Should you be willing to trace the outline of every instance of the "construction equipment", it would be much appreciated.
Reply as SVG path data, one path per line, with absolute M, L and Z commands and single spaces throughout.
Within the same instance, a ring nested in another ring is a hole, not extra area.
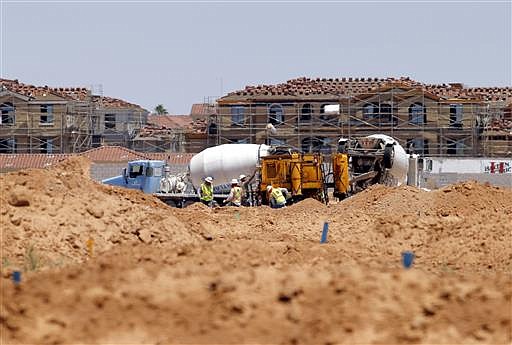
M 304 154 L 297 152 L 287 151 L 281 152 L 274 150 L 272 154 L 261 158 L 261 162 L 259 174 L 259 199 L 261 203 L 268 204 L 266 189 L 269 185 L 274 187 L 285 188 L 291 193 L 290 197 L 295 201 L 301 200 L 309 197 L 327 203 L 327 186 L 325 183 L 325 175 L 323 169 L 323 155 L 317 153 L 313 154 Z
M 145 193 L 151 194 L 158 198 L 169 205 L 181 208 L 189 204 L 199 201 L 199 197 L 187 174 L 182 174 L 174 175 L 170 173 L 171 170 L 165 161 L 157 160 L 137 160 L 129 162 L 127 168 L 122 169 L 122 175 L 102 180 L 102 183 L 110 185 L 139 190 Z M 214 188 L 214 200 L 219 203 L 227 197 L 227 192 L 218 186 Z
M 171 169 L 162 161 L 143 160 L 130 162 L 122 175 L 104 180 L 103 183 L 131 188 L 139 189 L 144 192 L 153 194 L 168 204 L 180 207 L 200 199 L 196 191 L 206 176 L 212 176 L 214 180 L 214 199 L 219 202 L 227 196 L 232 179 L 236 179 L 242 174 L 249 177 L 252 205 L 268 204 L 266 186 L 285 188 L 289 191 L 288 197 L 292 202 L 311 197 L 327 204 L 330 189 L 335 198 L 342 199 L 365 189 L 370 185 L 377 183 L 392 185 L 399 185 L 406 182 L 408 165 L 408 156 L 396 140 L 386 135 L 372 135 L 367 137 L 352 139 L 339 139 L 337 153 L 332 154 L 329 161 L 323 153 L 302 153 L 291 148 L 251 144 L 226 144 L 206 149 L 193 157 L 189 165 L 189 174 L 174 175 L 170 174 Z M 330 166 L 333 170 L 326 174 L 326 166 Z
M 398 186 L 407 182 L 408 163 L 408 155 L 403 148 L 394 138 L 380 134 L 376 134 L 365 137 L 350 139 L 341 138 L 338 143 L 337 155 L 345 155 L 348 159 L 348 169 L 350 177 L 350 193 L 355 194 L 365 189 L 370 185 L 379 183 L 380 184 Z

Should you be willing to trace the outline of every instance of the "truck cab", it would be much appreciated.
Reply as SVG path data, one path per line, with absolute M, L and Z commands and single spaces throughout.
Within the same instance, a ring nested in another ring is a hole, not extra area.
M 122 175 L 102 180 L 102 183 L 110 185 L 119 186 L 127 188 L 140 190 L 146 193 L 150 193 L 150 194 L 158 192 L 160 188 L 160 180 L 162 179 L 165 163 L 165 161 L 155 160 L 138 160 L 129 162 L 127 168 L 123 169 Z

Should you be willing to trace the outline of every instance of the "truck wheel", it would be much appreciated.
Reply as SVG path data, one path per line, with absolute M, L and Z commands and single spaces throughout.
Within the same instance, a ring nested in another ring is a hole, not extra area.
M 386 146 L 384 151 L 383 162 L 385 168 L 390 169 L 392 168 L 393 164 L 394 154 L 394 150 L 393 146 Z

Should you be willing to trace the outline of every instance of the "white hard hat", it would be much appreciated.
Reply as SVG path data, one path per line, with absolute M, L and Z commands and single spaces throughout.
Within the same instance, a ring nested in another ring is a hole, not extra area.
M 209 176 L 204 179 L 204 180 L 209 183 L 211 183 L 213 180 L 213 178 Z
M 232 179 L 231 182 L 231 184 L 238 184 L 238 180 L 236 179 Z
M 243 174 L 242 173 L 239 177 L 240 180 L 245 179 L 247 176 Z
M 272 190 L 272 186 L 271 185 L 267 185 L 266 189 L 267 191 L 271 191 Z

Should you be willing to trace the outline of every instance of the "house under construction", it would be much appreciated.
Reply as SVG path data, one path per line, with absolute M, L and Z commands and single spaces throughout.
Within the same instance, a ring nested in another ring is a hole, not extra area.
M 122 100 L 103 96 L 101 92 L 96 93 L 89 89 L 80 87 L 72 88 L 43 87 L 24 84 L 16 80 L 0 79 L 0 106 L 1 110 L 0 127 L 0 153 L 61 153 L 82 152 L 91 148 L 103 145 L 118 145 L 129 147 L 138 130 L 146 124 L 148 112 L 139 106 Z
M 243 90 L 230 93 L 218 100 L 217 116 L 211 116 L 208 131 L 210 144 L 233 143 L 262 143 L 291 146 L 305 152 L 318 151 L 328 153 L 332 151 L 340 137 L 364 136 L 377 133 L 387 134 L 396 138 L 411 152 L 432 156 L 446 155 L 467 156 L 512 156 L 512 87 L 488 88 L 468 88 L 458 83 L 438 85 L 428 85 L 406 78 L 352 78 L 320 79 L 298 78 L 276 85 L 248 86 Z M 333 104 L 340 110 L 336 113 L 326 112 Z

